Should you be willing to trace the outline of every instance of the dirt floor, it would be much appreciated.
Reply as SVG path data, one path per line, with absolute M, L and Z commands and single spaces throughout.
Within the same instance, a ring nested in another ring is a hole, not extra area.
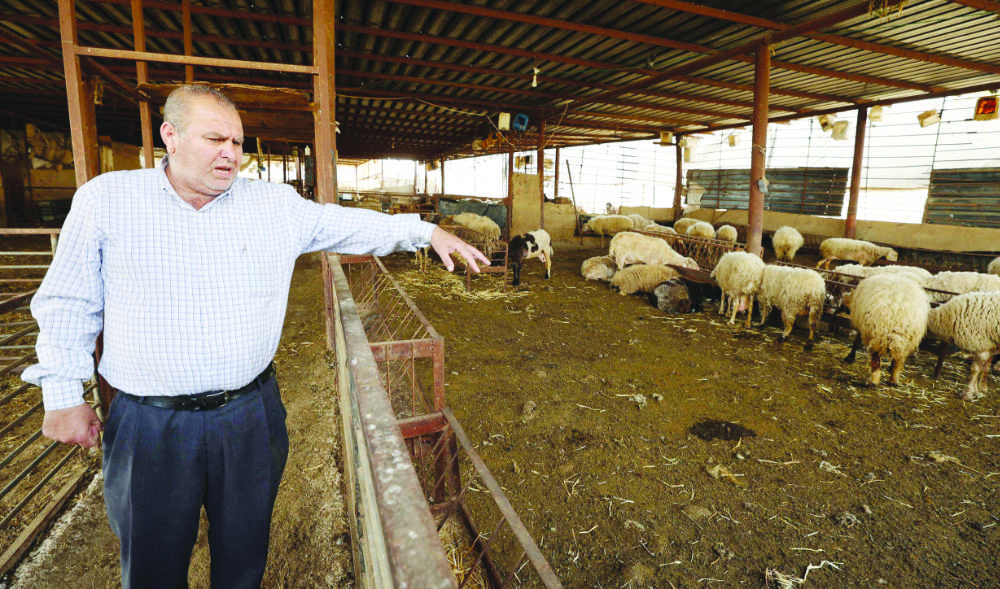
M 806 331 L 797 329 L 788 343 L 778 343 L 779 327 L 728 325 L 710 301 L 703 313 L 669 317 L 638 296 L 625 297 L 578 276 L 581 261 L 604 252 L 597 243 L 557 243 L 552 280 L 544 281 L 542 265 L 529 260 L 520 287 L 500 293 L 496 276 L 476 277 L 468 294 L 459 279 L 436 266 L 421 274 L 410 254 L 386 257 L 386 264 L 445 340 L 448 403 L 566 587 L 888 587 L 893 588 L 1000 587 L 997 536 L 1000 420 L 997 389 L 975 404 L 958 400 L 968 375 L 968 363 L 953 355 L 939 380 L 931 379 L 935 358 L 922 351 L 906 365 L 903 386 L 864 387 L 867 361 L 844 365 L 850 337 L 823 331 L 811 353 L 802 349 Z M 352 587 L 349 530 L 343 512 L 339 426 L 322 330 L 321 281 L 315 255 L 299 263 L 277 366 L 289 414 L 292 450 L 274 520 L 271 556 L 264 587 Z M 117 545 L 108 528 L 98 490 L 86 494 L 56 540 L 36 550 L 7 587 L 117 587 Z M 202 539 L 192 567 L 192 587 L 207 587 L 206 550 Z

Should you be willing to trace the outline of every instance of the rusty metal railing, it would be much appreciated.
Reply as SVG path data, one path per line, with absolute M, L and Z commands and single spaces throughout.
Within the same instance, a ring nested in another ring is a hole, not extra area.
M 20 381 L 19 374 L 36 359 L 34 345 L 39 330 L 28 310 L 28 305 L 42 279 L 54 252 L 58 229 L 0 229 L 0 237 L 13 236 L 17 241 L 16 249 L 5 247 L 0 253 L 0 577 L 12 570 L 84 480 L 94 472 L 95 462 L 78 448 L 43 439 L 41 431 L 43 408 L 40 388 Z M 93 399 L 94 386 L 92 382 L 84 389 L 88 399 Z
M 346 448 L 345 471 L 355 544 L 355 572 L 360 587 L 525 586 L 562 587 L 500 488 L 444 403 L 444 341 L 376 257 L 330 255 L 326 257 L 332 284 L 336 359 Z M 468 566 L 448 560 L 439 532 L 448 520 L 461 522 L 460 552 L 476 555 Z M 480 533 L 477 522 L 498 521 L 495 528 Z M 487 492 L 468 493 L 470 486 Z

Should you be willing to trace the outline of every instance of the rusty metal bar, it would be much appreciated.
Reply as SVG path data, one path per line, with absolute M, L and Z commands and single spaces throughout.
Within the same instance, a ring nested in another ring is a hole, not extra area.
M 852 171 L 844 237 L 854 238 L 856 234 L 857 214 L 863 163 L 864 145 L 867 123 L 867 107 L 863 106 L 857 109 L 856 131 L 852 167 Z

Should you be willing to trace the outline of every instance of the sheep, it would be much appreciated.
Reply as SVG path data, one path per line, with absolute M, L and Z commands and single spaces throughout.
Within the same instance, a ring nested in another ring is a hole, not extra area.
M 683 217 L 679 219 L 674 223 L 673 228 L 678 234 L 686 234 L 687 229 L 692 225 L 698 221 L 698 219 L 687 217 Z
M 840 274 L 846 275 L 851 278 L 841 278 L 841 282 L 856 283 L 865 278 L 876 275 L 890 273 L 904 273 L 909 275 L 922 286 L 933 276 L 931 272 L 921 267 L 897 264 L 880 266 L 864 266 L 857 264 L 847 264 L 836 267 L 833 272 Z
M 826 281 L 819 273 L 812 269 L 772 265 L 767 265 L 763 271 L 757 298 L 761 316 L 761 326 L 765 323 L 772 307 L 777 307 L 781 312 L 784 331 L 779 341 L 785 341 L 790 333 L 799 315 L 808 314 L 809 339 L 805 347 L 810 348 L 823 311 L 826 295 Z
M 976 272 L 966 272 L 944 271 L 934 275 L 924 282 L 923 286 L 934 291 L 945 291 L 943 292 L 931 292 L 930 295 L 933 302 L 941 302 L 946 301 L 956 294 L 962 294 L 971 292 L 1000 291 L 1000 276 Z
M 682 256 L 661 238 L 644 235 L 634 232 L 624 232 L 616 235 L 611 239 L 609 247 L 609 254 L 620 270 L 629 264 L 642 263 L 658 265 L 671 264 L 695 269 L 699 267 L 693 259 Z
M 906 359 L 917 349 L 926 332 L 930 302 L 929 298 L 923 288 L 907 274 L 882 274 L 863 279 L 847 298 L 851 324 L 858 332 L 862 343 L 868 347 L 871 357 L 868 383 L 876 387 L 881 381 L 881 356 L 891 355 L 890 384 L 897 385 Z
M 464 212 L 450 218 L 456 223 L 480 233 L 488 240 L 499 240 L 501 235 L 501 230 L 497 223 L 488 217 L 468 212 Z
M 600 235 L 615 235 L 621 232 L 633 230 L 634 224 L 632 219 L 623 215 L 599 215 L 589 219 L 582 229 L 584 231 L 589 230 Z
M 797 252 L 804 243 L 804 238 L 794 227 L 788 226 L 783 226 L 776 230 L 772 237 L 772 245 L 777 259 L 790 262 L 793 260 Z
M 683 279 L 675 278 L 657 285 L 649 296 L 650 303 L 661 311 L 672 314 L 681 313 L 688 313 L 695 310 L 696 304 L 692 293 Z
M 992 357 L 1000 351 L 1000 292 L 972 292 L 957 296 L 930 311 L 928 317 L 928 331 L 935 336 L 964 350 L 972 353 L 973 357 L 968 388 L 961 399 L 973 401 L 984 396 Z
M 689 236 L 709 239 L 713 239 L 717 236 L 715 230 L 710 223 L 703 221 L 698 221 L 689 226 L 685 233 Z
M 673 228 L 653 223 L 642 228 L 642 232 L 661 234 L 665 234 L 676 235 L 677 233 Z
M 512 286 L 520 285 L 520 275 L 523 262 L 528 259 L 537 258 L 545 265 L 545 280 L 550 279 L 553 252 L 550 235 L 543 229 L 532 231 L 517 235 L 512 238 L 508 247 L 508 264 L 512 270 L 513 277 Z
M 617 270 L 617 266 L 610 256 L 597 256 L 586 259 L 581 266 L 581 275 L 587 280 L 597 280 L 609 282 L 615 274 Z
M 725 241 L 736 242 L 738 238 L 738 230 L 733 226 L 728 224 L 724 224 L 717 230 L 716 235 L 717 239 Z
M 634 264 L 618 271 L 610 281 L 611 287 L 617 289 L 621 295 L 629 295 L 639 292 L 652 292 L 659 284 L 679 276 L 677 271 L 667 266 L 652 264 Z
M 759 288 L 765 264 L 759 256 L 746 252 L 727 252 L 722 256 L 712 271 L 711 276 L 721 289 L 723 294 L 719 309 L 720 314 L 724 314 L 727 298 L 732 309 L 729 323 L 733 325 L 737 313 L 745 307 L 747 310 L 746 327 L 750 326 L 754 297 Z
M 868 241 L 844 238 L 826 238 L 820 245 L 821 261 L 817 264 L 817 268 L 828 267 L 833 260 L 839 259 L 855 261 L 864 266 L 869 266 L 875 261 L 883 257 L 890 261 L 896 261 L 899 255 L 893 248 L 877 245 Z
M 987 274 L 1000 275 L 1000 256 L 992 260 L 988 265 L 987 270 Z
M 633 221 L 632 230 L 640 230 L 653 223 L 651 220 L 638 213 L 634 213 L 625 215 Z

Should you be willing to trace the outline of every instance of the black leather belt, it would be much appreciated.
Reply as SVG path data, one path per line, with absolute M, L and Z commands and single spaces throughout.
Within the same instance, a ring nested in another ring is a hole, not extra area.
M 230 401 L 256 390 L 273 377 L 275 373 L 275 368 L 272 362 L 263 372 L 246 385 L 238 389 L 233 390 L 211 391 L 190 395 L 166 396 L 150 396 L 134 395 L 118 391 L 135 402 L 160 408 L 166 408 L 176 410 L 201 411 L 215 409 L 223 406 Z

